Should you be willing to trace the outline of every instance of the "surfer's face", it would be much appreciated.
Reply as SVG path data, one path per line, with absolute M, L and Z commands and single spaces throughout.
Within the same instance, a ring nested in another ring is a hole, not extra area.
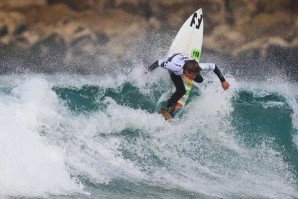
M 195 80 L 195 77 L 199 74 L 195 72 L 189 72 L 188 70 L 184 70 L 186 71 L 184 72 L 186 77 L 193 80 L 194 78 Z

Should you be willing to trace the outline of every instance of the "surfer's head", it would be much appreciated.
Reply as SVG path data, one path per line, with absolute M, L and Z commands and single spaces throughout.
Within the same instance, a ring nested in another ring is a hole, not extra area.
M 184 71 L 184 73 L 189 79 L 193 79 L 200 73 L 201 69 L 198 62 L 195 60 L 188 60 L 190 61 L 186 61 L 183 67 Z

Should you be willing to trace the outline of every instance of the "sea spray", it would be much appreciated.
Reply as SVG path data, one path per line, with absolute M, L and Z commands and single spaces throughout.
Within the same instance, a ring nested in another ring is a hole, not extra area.
M 0 135 L 0 158 L 1 156 L 0 165 L 1 174 L 0 183 L 0 195 L 5 196 L 44 197 L 48 194 L 54 194 L 56 195 L 74 193 L 83 193 L 81 184 L 71 177 L 71 172 L 65 163 L 65 154 L 63 150 L 57 146 L 49 145 L 47 140 L 40 136 L 40 128 L 47 126 L 56 126 L 59 122 L 59 114 L 57 113 L 58 99 L 45 79 L 36 77 L 25 81 L 18 82 L 12 90 L 7 94 L 1 94 L 0 99 L 0 108 L 1 112 L 0 123 L 1 134 Z

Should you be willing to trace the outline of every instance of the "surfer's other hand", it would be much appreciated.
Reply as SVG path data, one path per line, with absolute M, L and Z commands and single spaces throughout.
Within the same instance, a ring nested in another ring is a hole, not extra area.
M 222 88 L 225 90 L 229 89 L 230 86 L 228 82 L 226 80 L 222 82 Z

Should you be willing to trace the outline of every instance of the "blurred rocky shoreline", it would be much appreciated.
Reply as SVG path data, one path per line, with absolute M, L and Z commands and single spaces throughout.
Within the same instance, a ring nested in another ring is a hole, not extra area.
M 255 76 L 259 75 L 261 70 L 288 76 L 293 79 L 298 80 L 298 36 L 298 0 L 262 0 L 256 1 L 234 0 L 204 0 L 198 1 L 170 0 L 52 0 L 0 0 L 0 74 L 29 72 L 46 73 L 54 73 L 59 72 L 89 74 L 96 74 L 111 70 L 113 66 L 129 68 L 134 62 L 140 62 L 145 65 L 165 56 L 172 40 L 182 24 L 192 12 L 202 7 L 204 14 L 204 38 L 202 59 L 208 61 L 214 61 L 231 69 L 239 75 L 249 74 Z

